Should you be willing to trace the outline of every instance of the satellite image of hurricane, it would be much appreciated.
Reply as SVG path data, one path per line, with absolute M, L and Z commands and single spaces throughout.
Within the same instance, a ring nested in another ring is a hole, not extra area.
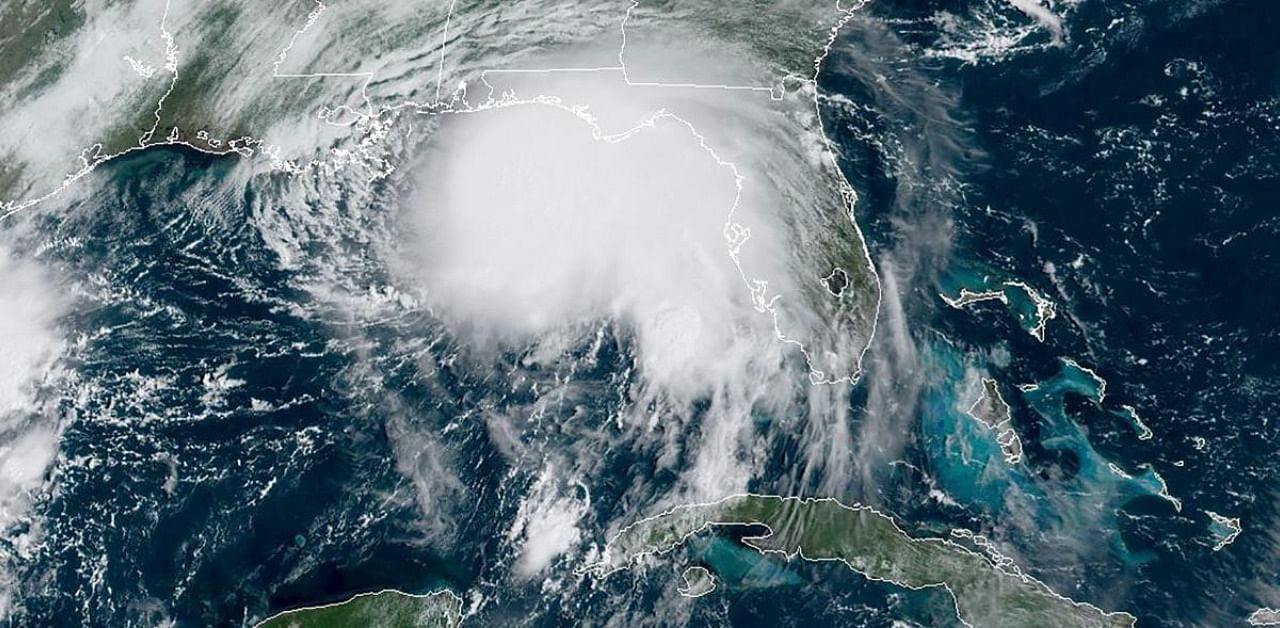
M 1280 1 L 1250 0 L 0 0 L 0 625 L 17 627 L 464 628 L 499 627 L 1280 627 Z

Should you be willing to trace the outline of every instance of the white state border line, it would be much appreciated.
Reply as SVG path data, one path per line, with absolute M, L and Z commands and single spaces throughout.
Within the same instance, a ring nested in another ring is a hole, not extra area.
M 846 10 L 838 0 L 835 8 L 842 14 L 831 28 L 821 52 L 814 60 L 812 78 L 805 79 L 788 75 L 780 78 L 779 86 L 793 80 L 813 85 L 813 102 L 819 136 L 829 156 L 848 217 L 858 237 L 868 272 L 876 279 L 877 301 L 869 332 L 851 373 L 830 375 L 814 366 L 815 361 L 802 341 L 787 337 L 782 331 L 776 304 L 780 294 L 764 302 L 767 281 L 747 277 L 738 258 L 739 247 L 749 238 L 749 230 L 733 222 L 741 194 L 743 177 L 734 164 L 719 157 L 693 125 L 675 114 L 666 114 L 685 125 L 718 164 L 733 171 L 738 187 L 738 195 L 726 221 L 724 234 L 730 243 L 729 253 L 747 286 L 757 310 L 771 313 L 777 340 L 797 347 L 805 358 L 811 384 L 853 384 L 861 376 L 866 355 L 874 339 L 883 298 L 883 286 L 853 210 L 857 196 L 841 170 L 821 116 L 817 80 L 822 66 L 842 28 L 865 4 L 865 0 Z M 477 108 L 470 107 L 463 99 L 464 109 L 454 109 L 460 93 L 465 97 L 465 84 L 460 85 L 447 104 L 440 99 L 450 26 L 456 0 L 452 1 L 442 31 L 435 101 L 426 104 L 407 102 L 375 110 L 366 89 L 375 76 L 375 72 L 280 73 L 279 69 L 298 40 L 318 22 L 327 8 L 322 0 L 314 0 L 315 6 L 276 57 L 272 67 L 272 78 L 363 78 L 360 92 L 365 104 L 365 112 L 354 111 L 345 105 L 321 109 L 320 116 L 329 124 L 344 111 L 354 114 L 357 118 L 346 126 L 368 125 L 369 137 L 358 145 L 354 153 L 356 157 L 370 158 L 367 144 L 377 144 L 385 137 L 393 120 L 384 119 L 384 115 L 409 107 L 432 110 L 436 114 L 473 112 L 492 108 L 492 85 L 489 101 Z M 166 24 L 171 0 L 167 0 L 160 25 L 161 36 L 165 43 L 166 70 L 172 74 L 169 88 L 156 105 L 154 126 L 139 138 L 139 144 L 108 156 L 100 156 L 101 144 L 96 144 L 81 152 L 82 168 L 64 178 L 63 183 L 46 195 L 26 201 L 0 204 L 0 221 L 55 196 L 106 162 L 134 152 L 156 146 L 179 145 L 204 153 L 219 155 L 235 152 L 244 156 L 252 156 L 255 145 L 261 153 L 274 159 L 272 166 L 295 175 L 326 164 L 323 160 L 313 160 L 301 166 L 280 157 L 279 147 L 251 137 L 229 140 L 225 151 L 211 150 L 180 140 L 175 127 L 164 140 L 148 144 L 157 131 L 164 103 L 179 80 L 179 49 Z M 767 92 L 772 100 L 782 100 L 786 90 L 754 85 L 731 85 L 688 83 L 631 82 L 625 65 L 626 25 L 641 0 L 632 0 L 620 23 L 619 66 L 596 68 L 494 69 L 481 71 L 482 81 L 489 72 L 575 72 L 620 71 L 627 86 Z M 371 180 L 386 175 L 394 166 L 376 158 L 383 163 L 383 170 L 372 173 Z M 341 158 L 351 157 L 353 153 L 334 151 L 334 161 L 343 166 Z M 532 101 L 550 104 L 548 99 L 535 97 Z M 221 140 L 205 140 L 212 146 L 221 145 Z
M 776 339 L 797 348 L 804 355 L 811 385 L 853 384 L 861 375 L 865 356 L 873 341 L 883 297 L 883 287 L 867 246 L 865 238 L 854 216 L 853 208 L 856 195 L 841 170 L 822 121 L 818 95 L 817 80 L 821 67 L 841 29 L 866 2 L 846 10 L 837 5 L 844 13 L 832 28 L 820 55 L 814 61 L 814 78 L 800 81 L 812 85 L 814 94 L 813 101 L 820 137 L 832 160 L 831 166 L 837 179 L 848 217 L 858 236 L 868 271 L 876 280 L 877 301 L 869 333 L 850 374 L 837 374 L 833 378 L 815 366 L 815 360 L 803 342 L 789 337 L 782 331 L 777 304 L 782 295 L 775 295 L 766 300 L 767 280 L 748 277 L 740 261 L 740 248 L 750 237 L 750 230 L 734 221 L 740 201 L 745 177 L 735 164 L 721 158 L 692 123 L 677 115 L 661 110 L 628 131 L 606 137 L 592 118 L 579 108 L 564 106 L 558 97 L 543 94 L 520 100 L 510 89 L 495 100 L 496 88 L 487 80 L 488 74 L 547 74 L 560 73 L 621 72 L 624 84 L 630 87 L 689 88 L 768 92 L 772 100 L 781 100 L 786 93 L 769 87 L 710 84 L 633 82 L 628 75 L 625 62 L 626 25 L 640 0 L 632 0 L 620 25 L 621 41 L 618 54 L 619 66 L 490 69 L 481 71 L 480 80 L 489 89 L 486 101 L 474 107 L 463 101 L 464 109 L 449 109 L 433 113 L 470 113 L 523 104 L 549 104 L 574 114 L 592 126 L 594 138 L 613 142 L 627 139 L 642 127 L 651 126 L 659 117 L 669 117 L 684 125 L 718 164 L 729 169 L 735 177 L 737 192 L 724 227 L 724 235 L 730 246 L 729 254 L 749 292 L 756 311 L 770 313 Z M 795 77 L 783 76 L 779 83 L 784 84 Z

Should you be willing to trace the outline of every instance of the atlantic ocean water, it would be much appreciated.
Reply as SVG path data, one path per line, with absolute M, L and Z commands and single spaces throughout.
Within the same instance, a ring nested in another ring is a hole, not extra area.
M 918 431 L 905 447 L 909 463 L 888 484 L 937 486 L 936 500 L 921 500 L 917 490 L 886 491 L 887 499 L 913 520 L 983 529 L 1056 590 L 1134 613 L 1142 626 L 1234 626 L 1277 595 L 1276 474 L 1280 467 L 1280 399 L 1277 228 L 1280 121 L 1280 6 L 1273 3 L 1080 3 L 1061 24 L 1015 46 L 1001 45 L 1001 24 L 967 3 L 924 3 L 875 3 L 845 37 L 850 46 L 832 58 L 823 85 L 829 93 L 848 96 L 826 111 L 842 149 L 844 170 L 863 194 L 858 211 L 885 268 L 898 276 L 906 328 L 897 340 L 912 345 L 913 357 L 883 360 L 876 367 L 897 394 L 919 402 L 864 405 Z M 950 382 L 963 382 L 967 372 L 997 379 L 1027 454 L 1018 465 L 1005 464 L 987 432 L 973 429 Z M 1022 281 L 1056 306 L 1042 342 L 1026 332 L 1014 307 L 992 300 L 952 309 L 940 298 L 1006 281 Z M 1240 520 L 1238 538 L 1208 513 Z M 911 387 L 921 371 L 932 381 Z
M 1050 20 L 1006 1 L 869 2 L 842 30 L 819 74 L 821 116 L 857 198 L 855 208 L 886 295 L 862 379 L 849 389 L 849 422 L 859 444 L 846 477 L 796 471 L 811 435 L 794 417 L 752 416 L 763 430 L 776 430 L 753 491 L 831 495 L 882 508 L 913 534 L 947 537 L 1017 565 L 1064 596 L 1136 615 L 1140 626 L 1238 626 L 1259 606 L 1280 606 L 1280 257 L 1280 4 L 1272 2 L 1057 2 Z M 672 564 L 706 564 L 720 577 L 715 595 L 685 600 L 653 573 L 594 581 L 567 568 L 531 577 L 512 575 L 525 508 L 544 494 L 555 510 L 582 511 L 578 545 L 595 547 L 613 523 L 642 510 L 676 485 L 690 459 L 666 460 L 662 443 L 697 438 L 698 422 L 635 427 L 613 422 L 636 382 L 635 349 L 613 323 L 603 322 L 557 364 L 539 361 L 537 348 L 501 353 L 494 362 L 469 361 L 467 348 L 395 281 L 385 262 L 398 238 L 396 177 L 326 198 L 307 186 L 323 178 L 254 172 L 236 159 L 154 147 L 101 166 L 62 211 L 39 216 L 40 257 L 83 289 L 68 360 L 77 374 L 58 398 L 65 431 L 37 523 L 3 549 L 19 557 L 16 625 L 250 626 L 272 613 L 388 587 L 417 593 L 447 588 L 465 598 L 469 625 L 958 626 L 952 599 L 942 589 L 911 591 L 856 576 L 842 565 L 768 559 L 732 541 L 752 530 L 719 532 L 679 550 Z M 986 380 L 993 381 L 1020 442 L 1017 456 L 971 413 Z M 565 481 L 553 465 L 574 456 L 598 459 L 595 476 Z M 946 302 L 965 290 L 1003 295 L 956 308 Z

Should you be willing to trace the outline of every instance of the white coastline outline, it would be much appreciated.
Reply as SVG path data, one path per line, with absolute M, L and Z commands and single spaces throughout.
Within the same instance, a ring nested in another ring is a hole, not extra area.
M 749 230 L 733 221 L 745 179 L 735 165 L 720 158 L 692 124 L 674 114 L 667 114 L 684 124 L 718 163 L 734 172 L 739 192 L 726 220 L 724 234 L 729 244 L 729 253 L 751 295 L 756 309 L 771 314 L 777 341 L 797 347 L 805 359 L 811 385 L 855 384 L 863 374 L 866 355 L 874 341 L 883 300 L 883 286 L 855 211 L 857 195 L 843 173 L 821 114 L 818 78 L 823 64 L 842 29 L 869 0 L 863 0 L 846 9 L 838 0 L 834 8 L 839 14 L 813 64 L 813 75 L 809 78 L 787 74 L 779 78 L 780 89 L 761 86 L 688 83 L 630 82 L 624 60 L 627 22 L 642 0 L 632 0 L 620 22 L 619 66 L 611 67 L 525 69 L 511 68 L 481 70 L 481 80 L 491 89 L 488 100 L 475 108 L 465 102 L 465 84 L 461 84 L 446 103 L 440 99 L 449 29 L 456 0 L 452 0 L 442 30 L 434 103 L 408 102 L 375 110 L 366 89 L 375 77 L 375 72 L 322 72 L 302 74 L 280 73 L 279 69 L 300 37 L 317 24 L 327 8 L 323 0 L 314 0 L 314 8 L 276 56 L 272 66 L 272 78 L 324 79 L 329 78 L 363 78 L 360 90 L 366 111 L 360 112 L 345 105 L 319 108 L 319 116 L 328 123 L 343 126 L 369 126 L 369 136 L 357 143 L 356 155 L 382 164 L 382 171 L 375 170 L 370 179 L 382 178 L 395 166 L 366 152 L 385 138 L 396 117 L 383 117 L 409 107 L 429 115 L 476 112 L 520 103 L 507 98 L 493 99 L 493 88 L 485 79 L 489 73 L 514 72 L 533 73 L 619 71 L 627 86 L 707 89 L 766 92 L 772 100 L 783 100 L 787 82 L 811 85 L 818 137 L 830 161 L 845 215 L 856 233 L 867 272 L 876 282 L 876 302 L 865 341 L 849 374 L 836 373 L 832 376 L 815 366 L 816 362 L 803 342 L 787 336 L 781 329 L 776 302 L 781 294 L 765 301 L 766 280 L 748 277 L 738 258 L 739 248 L 749 239 Z M 272 167 L 295 176 L 326 163 L 313 159 L 301 166 L 280 156 L 279 147 L 249 136 L 216 142 L 227 144 L 227 150 L 211 150 L 181 139 L 175 126 L 163 141 L 150 142 L 159 126 L 163 104 L 179 80 L 178 63 L 180 51 L 166 25 L 170 0 L 166 0 L 165 11 L 159 27 L 166 46 L 166 69 L 172 73 L 169 89 L 158 101 L 153 127 L 140 138 L 139 144 L 107 156 L 100 155 L 101 142 L 81 151 L 82 169 L 66 176 L 61 184 L 48 194 L 25 201 L 0 202 L 0 221 L 57 195 L 107 162 L 138 151 L 159 146 L 183 146 L 204 154 L 250 157 L 256 152 L 272 158 Z M 351 157 L 351 151 L 333 150 L 335 163 Z M 528 101 L 551 105 L 553 99 L 537 95 Z M 356 117 L 349 123 L 335 121 L 344 112 Z M 561 107 L 588 121 L 580 112 Z M 205 136 L 200 138 L 211 146 L 217 146 Z M 453 108 L 461 99 L 464 109 Z
M 1019 463 L 1023 457 L 1023 444 L 1012 423 L 1011 408 L 1004 399 L 998 388 L 998 383 L 995 379 L 985 377 L 981 380 L 983 385 L 978 396 L 965 412 L 969 416 L 979 423 L 984 428 L 994 433 L 996 441 L 1003 453 L 1005 461 L 1012 465 Z M 980 417 L 974 411 L 987 397 L 988 385 L 994 393 L 997 400 L 1004 405 L 1008 414 L 1002 421 L 992 424 Z M 1017 446 L 1016 451 L 1010 452 L 1015 442 Z
M 841 15 L 829 32 L 820 54 L 814 59 L 814 77 L 807 79 L 785 76 L 780 79 L 779 85 L 795 80 L 812 86 L 814 111 L 818 126 L 818 135 L 831 161 L 846 216 L 857 234 L 867 271 L 875 281 L 877 298 L 866 340 L 854 364 L 853 372 L 832 377 L 815 366 L 815 360 L 803 342 L 787 336 L 781 328 L 777 303 L 781 294 L 766 300 L 767 280 L 748 277 L 739 260 L 740 247 L 750 238 L 750 230 L 734 222 L 746 178 L 734 163 L 721 158 L 692 123 L 663 109 L 631 129 L 606 136 L 590 115 L 576 107 L 565 106 L 558 97 L 543 94 L 521 99 L 509 89 L 495 98 L 496 88 L 487 80 L 490 74 L 534 74 L 619 72 L 626 87 L 684 88 L 768 92 L 772 100 L 783 100 L 785 92 L 768 87 L 693 83 L 636 82 L 630 81 L 625 64 L 626 24 L 641 0 L 632 0 L 619 26 L 621 40 L 618 54 L 619 66 L 560 67 L 552 68 L 502 68 L 481 70 L 480 80 L 488 90 L 486 99 L 474 107 L 462 100 L 463 109 L 452 108 L 459 100 L 457 92 L 444 110 L 421 112 L 430 115 L 472 113 L 525 104 L 549 104 L 574 114 L 592 127 L 594 138 L 615 141 L 626 139 L 661 115 L 682 123 L 715 161 L 733 173 L 737 187 L 735 199 L 726 219 L 723 234 L 729 245 L 729 254 L 750 294 L 755 310 L 771 314 L 776 340 L 797 348 L 805 358 L 811 385 L 855 384 L 862 376 L 865 357 L 874 340 L 883 298 L 883 285 L 870 254 L 869 248 L 854 211 L 857 196 L 841 170 L 821 116 L 818 85 L 818 75 L 842 27 L 865 5 L 865 1 L 846 9 L 835 3 Z
M 252 628 L 260 628 L 269 622 L 288 615 L 306 611 L 335 607 L 345 605 L 363 597 L 376 596 L 391 593 L 415 599 L 424 599 L 442 595 L 452 598 L 457 604 L 459 618 L 454 627 L 460 626 L 465 618 L 463 611 L 463 605 L 465 601 L 462 597 L 448 589 L 442 589 L 428 593 L 418 594 L 409 593 L 393 588 L 386 588 L 381 590 L 359 593 L 341 601 L 317 605 L 301 607 L 280 612 L 270 616 L 254 624 Z
M 1280 608 L 1262 607 L 1250 614 L 1246 621 L 1252 626 L 1275 626 L 1280 625 Z
M 1024 281 L 1020 280 L 1007 280 L 1000 283 L 1003 288 L 1013 287 L 1022 290 L 1035 305 L 1037 320 L 1036 324 L 1025 330 L 1040 342 L 1044 343 L 1047 323 L 1057 317 L 1056 306 L 1053 301 L 1041 294 Z M 953 298 L 940 293 L 939 297 L 952 308 L 963 309 L 972 304 L 993 300 L 1001 302 L 1007 308 L 1010 304 L 1010 300 L 1003 290 L 995 290 L 975 291 L 962 286 L 958 295 Z
M 1213 523 L 1228 528 L 1232 532 L 1217 541 L 1212 549 L 1216 552 L 1221 550 L 1233 543 L 1242 532 L 1241 521 L 1239 517 L 1230 517 L 1222 515 L 1213 511 L 1205 511 Z
M 1107 381 L 1091 368 L 1082 365 L 1074 359 L 1069 357 L 1061 357 L 1060 359 L 1064 364 L 1082 372 L 1089 376 L 1096 383 L 1096 396 L 1095 403 L 1100 406 L 1104 402 L 1106 395 Z
M 1096 406 L 1101 408 L 1106 397 L 1107 381 L 1091 368 L 1082 365 L 1074 359 L 1069 357 L 1059 357 L 1060 362 L 1064 365 L 1075 369 L 1087 375 L 1096 385 L 1096 398 L 1092 400 Z M 1170 493 L 1166 482 L 1151 463 L 1142 463 L 1139 468 L 1150 472 L 1157 484 L 1159 489 L 1154 495 L 1169 501 L 1174 507 L 1176 512 L 1181 512 L 1183 505 L 1181 500 Z M 1108 470 L 1113 474 L 1127 480 L 1135 481 L 1134 476 L 1126 472 L 1113 462 L 1107 461 Z M 1039 384 L 1024 384 L 1017 387 L 1024 392 L 1031 392 L 1039 389 Z M 1133 419 L 1137 419 L 1136 412 L 1133 412 L 1130 406 L 1121 406 L 1131 411 Z M 1144 433 L 1139 435 L 1140 440 L 1150 439 L 1150 434 L 1143 438 Z M 1142 425 L 1139 419 L 1138 424 Z
M 841 562 L 851 571 L 871 581 L 887 583 L 914 591 L 940 587 L 944 588 L 953 601 L 957 621 L 969 628 L 977 628 L 960 615 L 959 601 L 953 589 L 944 581 L 938 584 L 913 586 L 890 579 L 871 576 L 853 566 L 842 557 L 810 558 L 799 547 L 795 552 L 773 549 L 763 549 L 747 542 L 754 540 L 763 540 L 777 534 L 772 527 L 761 521 L 709 522 L 681 536 L 666 549 L 646 549 L 634 552 L 623 565 L 610 568 L 608 564 L 610 547 L 615 541 L 632 528 L 676 514 L 680 510 L 717 507 L 729 501 L 744 498 L 760 498 L 805 503 L 831 502 L 850 512 L 868 511 L 887 520 L 901 536 L 913 542 L 935 541 L 984 561 L 999 573 L 1018 578 L 1025 584 L 1039 588 L 1043 593 L 1075 607 L 1088 609 L 1106 618 L 1129 619 L 1131 628 L 1136 624 L 1136 617 L 1124 611 L 1106 611 L 1088 602 L 1078 602 L 1058 593 L 1038 579 L 1025 573 L 1015 563 L 996 560 L 945 538 L 937 537 L 914 537 L 906 533 L 893 517 L 873 507 L 863 504 L 847 505 L 832 497 L 808 498 L 752 493 L 747 492 L 730 495 L 713 501 L 678 505 L 652 516 L 641 519 L 624 527 L 607 541 L 599 562 L 582 566 L 574 570 L 575 575 L 590 575 L 598 580 L 619 572 L 631 569 L 647 556 L 661 557 L 684 545 L 689 539 L 714 527 L 745 526 L 760 526 L 769 531 L 765 534 L 741 538 L 743 545 L 763 555 L 777 554 L 789 561 L 797 557 L 809 562 Z
M 1154 433 L 1146 423 L 1142 419 L 1134 406 L 1122 403 L 1121 407 L 1129 416 L 1133 425 L 1138 432 L 1137 437 L 1140 440 L 1149 440 L 1153 438 Z
M 679 576 L 682 582 L 677 589 L 677 593 L 683 597 L 690 598 L 697 598 L 705 596 L 717 590 L 718 586 L 714 575 L 706 568 L 698 565 L 694 565 L 682 569 Z M 690 573 L 701 572 L 702 577 L 706 579 L 708 587 L 704 589 L 694 589 L 690 576 Z

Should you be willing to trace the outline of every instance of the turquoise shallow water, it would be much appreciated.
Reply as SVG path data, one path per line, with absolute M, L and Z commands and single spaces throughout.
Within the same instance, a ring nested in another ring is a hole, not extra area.
M 918 361 L 879 364 L 883 376 L 900 381 L 928 372 L 918 393 L 895 388 L 919 402 L 895 421 L 919 426 L 919 437 L 906 443 L 911 470 L 888 475 L 902 484 L 932 483 L 954 502 L 946 504 L 906 489 L 895 507 L 917 520 L 981 528 L 1004 543 L 1032 573 L 1087 600 L 1136 613 L 1140 625 L 1233 625 L 1278 598 L 1274 452 L 1280 437 L 1273 415 L 1280 406 L 1274 290 L 1280 282 L 1274 202 L 1280 161 L 1276 92 L 1275 7 L 1238 2 L 1155 3 L 1084 3 L 1064 21 L 1064 42 L 975 59 L 959 55 L 960 25 L 977 26 L 979 12 L 966 3 L 876 4 L 861 47 L 835 62 L 827 83 L 866 106 L 831 110 L 832 127 L 844 131 L 846 170 L 863 193 L 863 216 L 876 250 L 896 268 Z M 954 392 L 970 369 L 999 381 L 1026 450 L 1024 464 L 1004 467 L 989 435 L 973 428 Z M 1032 307 L 1007 290 L 1008 305 L 991 301 L 953 310 L 936 296 L 999 289 L 1008 281 L 1024 282 L 1056 304 L 1043 343 L 1025 333 Z M 1212 549 L 1232 532 L 1207 513 L 1239 517 L 1243 530 L 1228 546 Z M 1066 358 L 1107 381 L 1104 400 L 1095 379 Z
M 771 479 L 757 489 L 822 493 L 883 506 L 915 533 L 944 535 L 957 526 L 986 535 L 1029 572 L 1075 598 L 1136 614 L 1143 626 L 1235 625 L 1259 605 L 1280 603 L 1277 487 L 1280 395 L 1275 198 L 1280 198 L 1277 5 L 1234 3 L 1074 3 L 1058 46 L 1045 31 L 1029 31 L 1018 50 L 972 59 L 947 54 L 964 34 L 1029 19 L 1001 2 L 874 3 L 844 31 L 821 78 L 823 89 L 853 102 L 824 101 L 822 111 L 852 184 L 876 262 L 899 280 L 902 320 L 885 319 L 864 380 L 853 391 L 847 426 L 867 446 L 849 454 L 848 477 L 796 476 L 807 446 L 824 435 L 797 429 L 759 455 Z M 603 333 L 600 350 L 571 349 L 583 401 L 514 427 L 489 420 L 538 396 L 508 376 L 555 377 L 510 354 L 486 370 L 456 359 L 459 348 L 428 315 L 380 320 L 357 330 L 298 286 L 302 271 L 286 271 L 259 231 L 280 180 L 233 186 L 236 163 L 165 148 L 113 162 L 91 178 L 92 194 L 35 225 L 50 241 L 79 240 L 83 246 L 50 249 L 48 258 L 93 293 L 67 326 L 85 333 L 76 354 L 80 383 L 61 404 L 69 420 L 50 495 L 34 506 L 44 519 L 43 544 L 22 550 L 17 625 L 240 626 L 279 610 L 391 586 L 417 592 L 443 587 L 485 600 L 474 625 L 574 626 L 609 617 L 620 625 L 891 625 L 904 617 L 926 626 L 953 622 L 946 596 L 861 581 L 840 567 L 763 559 L 724 536 L 708 537 L 662 567 L 598 584 L 572 579 L 560 584 L 513 576 L 509 529 L 532 482 L 505 461 L 521 454 L 541 466 L 540 452 L 514 451 L 509 429 L 552 453 L 591 451 L 601 471 L 567 494 L 591 497 L 583 537 L 603 539 L 608 525 L 676 485 L 684 459 L 658 466 L 653 452 L 623 448 L 601 428 L 634 381 L 626 339 Z M 1025 450 L 1021 462 L 1008 463 L 994 433 L 965 412 L 980 377 L 995 379 Z M 678 566 L 703 563 L 726 584 L 717 594 L 689 601 L 673 594 Z M 951 309 L 939 298 L 960 290 L 1001 290 L 1008 300 Z M 1021 282 L 1056 304 L 1042 341 L 1028 333 L 1040 321 L 1033 299 L 1007 282 Z M 362 268 L 341 268 L 365 292 L 385 279 Z M 1241 520 L 1242 534 L 1215 552 L 1233 530 L 1208 516 L 1209 511 Z M 797 422 L 759 412 L 758 429 L 789 430 Z M 363 201 L 341 198 L 342 212 Z

